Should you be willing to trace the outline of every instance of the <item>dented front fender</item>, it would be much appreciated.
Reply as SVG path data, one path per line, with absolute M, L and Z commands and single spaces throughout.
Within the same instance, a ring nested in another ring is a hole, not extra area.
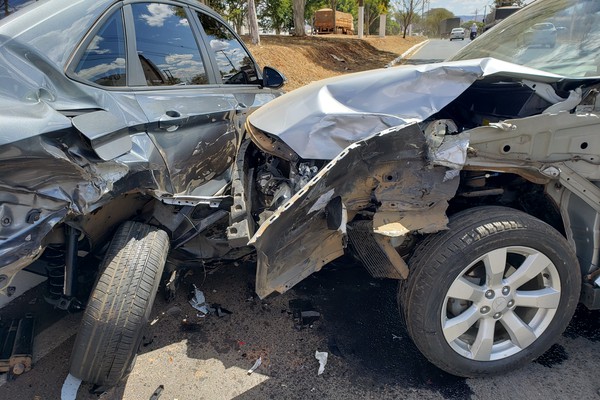
M 258 263 L 256 286 L 258 295 L 264 297 L 274 292 L 283 293 L 312 273 L 319 270 L 327 263 L 342 255 L 347 242 L 346 233 L 348 216 L 353 217 L 359 212 L 376 204 L 376 212 L 385 217 L 376 219 L 381 226 L 373 226 L 381 234 L 389 223 L 402 224 L 403 218 L 419 215 L 424 218 L 411 218 L 406 232 L 433 231 L 444 229 L 447 222 L 446 213 L 447 201 L 455 195 L 459 183 L 458 174 L 447 174 L 452 168 L 438 164 L 419 125 L 413 124 L 388 129 L 349 146 L 323 168 L 309 183 L 275 211 L 273 215 L 260 227 L 249 243 L 257 249 Z M 342 207 L 335 206 L 334 202 L 340 203 Z M 332 211 L 341 215 L 332 216 Z

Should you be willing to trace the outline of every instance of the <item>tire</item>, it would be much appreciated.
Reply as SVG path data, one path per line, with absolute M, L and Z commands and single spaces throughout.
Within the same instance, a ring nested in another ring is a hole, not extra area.
M 117 231 L 111 242 L 101 266 L 101 273 L 91 293 L 73 349 L 70 365 L 70 373 L 81 380 L 103 386 L 114 386 L 130 372 L 142 338 L 142 333 L 150 314 L 166 259 L 169 248 L 169 238 L 165 232 L 151 226 L 136 222 L 125 222 Z
M 429 236 L 417 248 L 409 261 L 410 273 L 408 279 L 400 283 L 398 298 L 401 315 L 408 332 L 417 347 L 436 366 L 454 375 L 468 377 L 482 377 L 509 372 L 530 362 L 545 352 L 559 337 L 569 323 L 579 299 L 581 279 L 579 264 L 571 247 L 560 233 L 542 221 L 520 211 L 502 207 L 480 207 L 458 213 L 450 219 L 448 230 Z

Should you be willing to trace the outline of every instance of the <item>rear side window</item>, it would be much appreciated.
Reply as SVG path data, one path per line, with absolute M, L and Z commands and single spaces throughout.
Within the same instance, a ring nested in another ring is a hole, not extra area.
M 196 85 L 209 83 L 202 58 L 196 41 L 185 12 L 182 7 L 156 3 L 133 3 L 132 7 L 136 34 L 136 44 L 138 56 L 143 68 L 147 85 L 152 86 L 179 85 Z
M 224 84 L 259 84 L 255 65 L 248 53 L 232 32 L 223 24 L 214 18 L 202 13 L 197 13 L 209 41 L 209 47 L 217 60 L 218 68 Z
M 122 17 L 122 13 L 120 9 L 111 16 L 96 34 L 86 49 L 81 59 L 75 68 L 74 73 L 81 78 L 103 86 L 126 86 L 126 60 L 125 41 Z

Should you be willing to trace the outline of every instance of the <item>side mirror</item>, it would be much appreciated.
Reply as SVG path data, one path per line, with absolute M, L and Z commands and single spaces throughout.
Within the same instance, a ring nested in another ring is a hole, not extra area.
M 281 88 L 285 83 L 287 81 L 284 75 L 274 68 L 266 66 L 263 70 L 263 87 L 271 88 L 276 89 Z

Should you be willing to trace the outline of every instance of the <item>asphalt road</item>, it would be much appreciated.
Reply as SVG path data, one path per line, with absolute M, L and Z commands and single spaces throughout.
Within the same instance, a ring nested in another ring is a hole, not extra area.
M 452 40 L 454 41 L 439 39 L 431 39 L 426 45 L 421 48 L 408 59 L 403 62 L 405 64 L 420 64 L 443 61 L 453 55 L 470 42 L 470 39 L 466 38 L 465 40 Z
M 148 328 L 133 371 L 125 382 L 100 395 L 88 393 L 92 386 L 84 384 L 79 388 L 77 399 L 150 399 L 154 391 L 163 384 L 161 399 L 346 399 L 350 398 L 379 399 L 417 398 L 422 399 L 545 399 L 600 398 L 596 371 L 600 370 L 600 313 L 580 309 L 568 330 L 557 344 L 539 360 L 507 375 L 488 379 L 466 379 L 450 376 L 428 363 L 415 348 L 399 321 L 395 303 L 396 282 L 373 279 L 351 259 L 343 258 L 307 279 L 288 293 L 261 301 L 253 294 L 254 263 L 229 264 L 205 271 L 189 272 L 178 292 L 175 300 L 169 303 L 159 296 L 152 312 L 152 323 Z M 0 387 L 0 399 L 59 399 L 62 385 L 68 373 L 68 360 L 79 318 L 77 314 L 54 313 L 40 299 L 43 287 L 38 287 L 1 311 L 3 317 L 26 312 L 34 312 L 44 326 L 37 337 L 46 344 L 36 349 L 38 359 L 33 369 Z M 209 303 L 216 303 L 232 314 L 200 318 L 187 301 L 188 290 L 192 284 L 203 290 Z M 294 302 L 305 302 L 302 308 L 320 313 L 319 319 L 300 327 L 294 317 Z M 328 352 L 328 362 L 322 375 L 317 375 L 319 364 L 314 351 Z M 263 364 L 250 376 L 246 372 L 260 356 Z M 48 315 L 61 316 L 57 321 L 47 321 Z

